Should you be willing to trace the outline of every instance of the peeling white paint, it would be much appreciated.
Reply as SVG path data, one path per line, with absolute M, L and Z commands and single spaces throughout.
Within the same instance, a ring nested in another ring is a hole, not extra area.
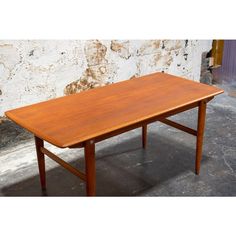
M 6 41 L 0 40 L 0 116 L 3 116 L 5 111 L 14 108 L 57 97 L 64 95 L 64 91 L 67 85 L 82 78 L 87 68 L 94 72 L 94 79 L 96 83 L 101 85 L 129 79 L 134 75 L 138 76 L 158 71 L 162 71 L 173 74 L 186 77 L 192 80 L 199 81 L 200 77 L 201 53 L 211 49 L 211 40 L 188 40 L 187 45 L 185 40 L 90 40 L 86 41 L 82 40 L 69 40 L 65 41 L 51 40 L 17 40 L 13 41 L 9 40 Z

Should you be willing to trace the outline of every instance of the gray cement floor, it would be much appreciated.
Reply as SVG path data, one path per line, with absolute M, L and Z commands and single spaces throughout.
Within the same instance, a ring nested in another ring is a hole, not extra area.
M 194 175 L 195 143 L 195 137 L 157 122 L 148 126 L 148 146 L 146 150 L 141 149 L 141 129 L 137 129 L 102 142 L 96 145 L 96 159 L 97 195 L 102 196 L 236 196 L 236 88 L 223 86 L 226 90 L 225 94 L 218 96 L 209 103 L 207 110 L 207 120 L 206 124 L 204 150 L 200 176 Z M 0 196 L 42 196 L 39 179 L 33 139 L 32 135 L 9 121 L 5 121 L 0 126 Z M 85 196 L 85 183 L 65 170 L 47 157 L 46 161 L 47 175 L 47 196 Z M 79 169 L 84 170 L 83 149 L 59 149 L 49 144 L 45 144 L 48 148 Z M 197 117 L 197 109 L 174 116 L 173 119 L 196 129 Z

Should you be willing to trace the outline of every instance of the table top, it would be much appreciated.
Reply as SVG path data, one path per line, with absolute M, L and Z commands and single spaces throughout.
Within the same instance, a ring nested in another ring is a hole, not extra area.
M 62 97 L 12 110 L 5 112 L 6 116 L 35 135 L 44 140 L 61 148 L 68 147 L 116 130 L 145 120 L 165 113 L 180 107 L 223 93 L 222 89 L 192 81 L 171 75 L 162 73 L 152 74 L 129 80 L 86 91 L 80 93 Z

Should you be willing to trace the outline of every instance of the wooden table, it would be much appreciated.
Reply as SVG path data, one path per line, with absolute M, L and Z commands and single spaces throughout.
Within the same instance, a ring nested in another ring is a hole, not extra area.
M 147 140 L 147 124 L 154 122 L 159 121 L 196 136 L 196 151 L 195 172 L 199 175 L 202 149 L 206 110 L 206 104 L 216 95 L 224 92 L 221 89 L 167 74 L 161 73 L 155 73 L 126 81 L 121 82 L 71 95 L 62 97 L 12 110 L 6 112 L 6 116 L 18 124 L 34 134 L 39 170 L 41 185 L 42 189 L 46 189 L 45 164 L 44 154 L 46 155 L 86 182 L 88 196 L 94 196 L 96 192 L 95 151 L 95 143 L 130 130 L 142 127 L 142 144 L 145 149 Z M 44 140 L 60 148 L 79 148 L 84 147 L 85 155 L 86 171 L 83 173 L 64 161 L 44 147 Z M 197 107 L 198 107 L 198 121 L 197 130 L 195 130 L 167 119 L 167 117 Z

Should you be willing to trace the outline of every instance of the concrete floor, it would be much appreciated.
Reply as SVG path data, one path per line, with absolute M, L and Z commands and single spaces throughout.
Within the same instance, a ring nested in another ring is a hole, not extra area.
M 102 196 L 236 196 L 236 87 L 222 86 L 226 90 L 225 94 L 218 96 L 209 103 L 207 110 L 207 120 L 205 134 L 204 150 L 200 176 L 194 175 L 195 143 L 195 137 L 157 122 L 148 126 L 148 146 L 146 150 L 141 149 L 141 129 L 137 129 L 102 142 L 96 145 L 96 159 L 97 195 Z M 5 121 L 0 126 L 0 196 L 42 196 L 39 179 L 33 139 L 32 135 L 9 121 Z M 85 183 L 65 170 L 47 157 L 46 161 L 47 175 L 47 196 L 85 196 Z M 46 143 L 48 148 L 79 169 L 84 170 L 83 149 L 59 149 Z M 197 117 L 197 109 L 174 116 L 173 119 L 196 129 Z

